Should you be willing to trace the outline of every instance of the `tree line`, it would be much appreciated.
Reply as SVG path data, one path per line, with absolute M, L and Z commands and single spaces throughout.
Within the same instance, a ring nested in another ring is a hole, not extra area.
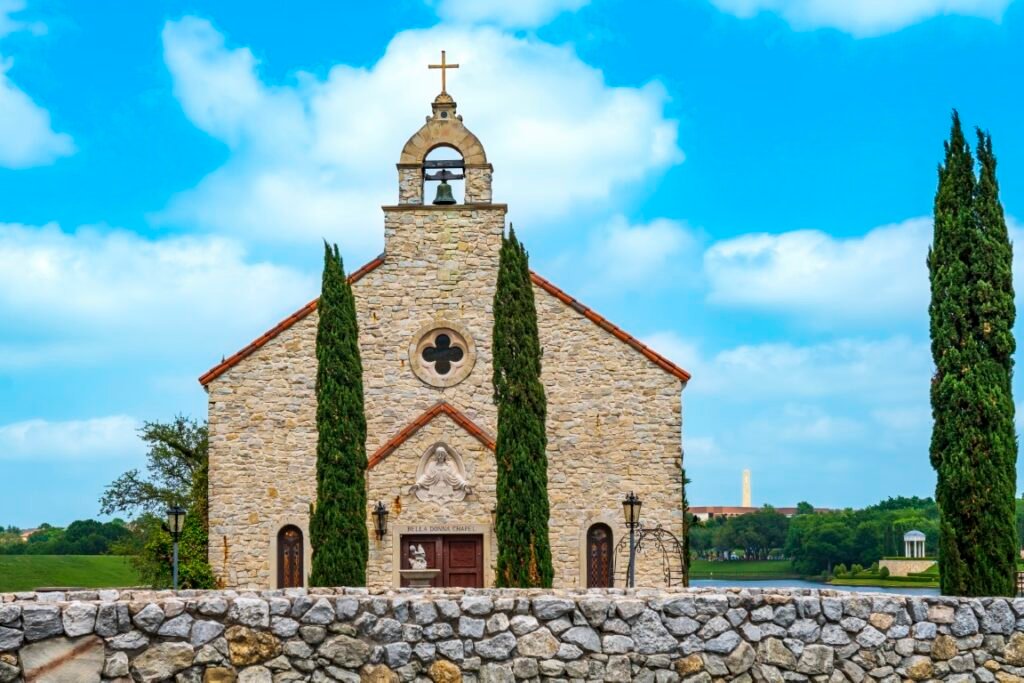
M 133 532 L 129 525 L 120 518 L 107 522 L 101 522 L 91 519 L 74 521 L 64 529 L 45 523 L 41 524 L 27 539 L 23 540 L 21 535 L 24 530 L 11 526 L 0 531 L 0 555 L 86 555 L 131 554 L 130 542 Z
M 903 555 L 903 534 L 912 529 L 926 533 L 926 548 L 935 551 L 938 537 L 938 509 L 932 498 L 896 497 L 859 510 L 850 509 L 816 513 L 808 503 L 799 504 L 797 514 L 789 518 L 768 506 L 754 513 L 730 518 L 718 518 L 690 525 L 691 549 L 698 558 L 713 559 L 738 557 L 751 560 L 790 559 L 796 572 L 809 576 L 830 573 L 837 564 L 868 566 L 884 557 Z

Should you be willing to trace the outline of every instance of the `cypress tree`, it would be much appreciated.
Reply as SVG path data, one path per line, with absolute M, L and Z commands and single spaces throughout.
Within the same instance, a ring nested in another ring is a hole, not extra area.
M 553 569 L 548 532 L 549 511 L 546 451 L 546 398 L 541 379 L 541 352 L 534 299 L 526 252 L 511 228 L 508 237 L 503 239 L 500 255 L 497 285 L 494 299 L 493 362 L 494 401 L 498 409 L 496 534 L 498 547 L 495 581 L 499 587 L 552 587 Z
M 358 331 L 353 294 L 345 275 L 342 260 L 336 244 L 333 249 L 325 243 L 325 252 L 322 291 L 318 306 L 319 317 L 316 346 L 318 364 L 316 388 L 317 398 L 317 501 L 311 512 L 310 539 L 313 552 L 310 584 L 314 586 L 365 586 L 368 554 L 366 477 L 367 459 L 365 450 L 366 424 L 363 402 L 362 368 L 358 343 Z
M 942 593 L 952 595 L 1010 595 L 1014 594 L 1017 544 L 1015 530 L 1016 440 L 1011 388 L 1014 308 L 1012 280 L 1012 250 L 999 199 L 990 137 L 979 132 L 980 178 L 975 179 L 973 158 L 955 111 L 950 138 L 945 147 L 945 162 L 940 166 L 934 213 L 934 239 L 928 258 L 932 294 L 930 308 L 932 352 L 936 369 L 931 388 L 933 427 L 930 456 L 937 473 L 936 499 L 940 510 L 939 558 Z

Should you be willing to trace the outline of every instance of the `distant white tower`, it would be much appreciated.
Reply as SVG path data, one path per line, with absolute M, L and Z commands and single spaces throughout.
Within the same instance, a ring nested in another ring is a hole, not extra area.
M 744 469 L 742 475 L 742 506 L 747 508 L 752 507 L 751 486 L 751 473 L 749 469 Z

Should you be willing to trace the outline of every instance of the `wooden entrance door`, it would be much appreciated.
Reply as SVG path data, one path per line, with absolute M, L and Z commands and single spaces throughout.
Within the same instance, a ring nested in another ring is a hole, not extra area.
M 303 565 L 304 557 L 303 536 L 302 531 L 293 525 L 282 527 L 278 534 L 277 551 L 277 583 L 279 588 L 303 587 L 304 570 Z
M 410 549 L 412 545 L 422 546 L 426 556 L 427 568 L 436 568 L 441 570 L 437 577 L 432 581 L 431 586 L 440 587 L 483 587 L 483 541 L 481 535 L 421 536 L 402 535 L 400 548 L 402 569 L 410 569 Z M 403 579 L 400 585 L 407 586 L 407 582 Z
M 587 534 L 587 588 L 606 588 L 613 587 L 613 576 L 612 561 L 613 557 L 612 536 L 611 530 L 607 525 L 599 523 L 591 526 Z

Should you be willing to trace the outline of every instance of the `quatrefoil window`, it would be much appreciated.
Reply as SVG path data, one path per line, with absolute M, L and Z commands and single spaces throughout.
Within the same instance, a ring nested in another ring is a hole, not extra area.
M 409 359 L 411 368 L 416 376 L 428 384 L 442 388 L 452 386 L 459 383 L 469 375 L 475 362 L 475 345 L 466 331 L 459 326 L 451 323 L 435 324 L 424 327 L 415 335 L 409 349 Z
M 422 351 L 422 358 L 429 363 L 434 363 L 434 370 L 440 375 L 445 375 L 449 373 L 453 362 L 457 363 L 463 359 L 465 351 L 457 345 L 453 345 L 449 335 L 440 332 L 434 339 L 434 346 L 427 346 Z

